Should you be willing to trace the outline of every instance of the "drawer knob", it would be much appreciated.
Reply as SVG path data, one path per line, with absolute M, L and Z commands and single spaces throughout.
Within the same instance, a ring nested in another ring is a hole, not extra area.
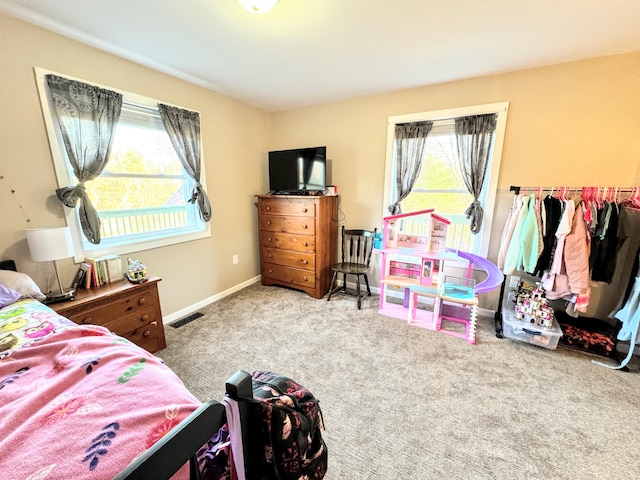
M 271 209 L 270 205 L 269 207 L 268 205 L 266 208 L 267 211 L 270 211 Z
M 309 263 L 308 260 L 304 259 L 302 261 L 303 264 L 307 265 Z
M 144 298 L 142 298 L 138 300 L 138 304 L 140 305 L 144 305 L 146 303 L 146 299 Z
M 273 270 L 271 269 L 268 270 L 269 273 L 273 273 Z
M 307 208 L 303 208 L 303 213 L 307 213 L 308 211 L 308 209 Z
M 303 242 L 303 246 L 306 246 L 304 247 L 308 246 L 308 242 Z
M 93 317 L 87 317 L 82 320 L 83 325 L 84 324 L 92 324 L 93 319 L 91 318 Z
M 301 227 L 303 227 L 303 229 L 307 229 L 309 227 L 305 224 Z
M 268 239 L 268 242 L 272 242 L 273 240 L 270 236 Z
M 150 330 L 145 330 L 143 334 L 143 337 L 147 337 L 151 335 L 151 334 Z
M 142 320 L 143 322 L 148 320 L 149 319 L 149 315 L 147 314 L 143 314 L 140 318 L 141 322 Z

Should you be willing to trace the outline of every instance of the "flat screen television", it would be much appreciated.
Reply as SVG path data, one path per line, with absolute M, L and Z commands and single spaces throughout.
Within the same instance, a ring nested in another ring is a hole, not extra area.
M 272 194 L 316 194 L 326 189 L 326 146 L 272 151 L 268 154 L 269 169 L 269 188 Z

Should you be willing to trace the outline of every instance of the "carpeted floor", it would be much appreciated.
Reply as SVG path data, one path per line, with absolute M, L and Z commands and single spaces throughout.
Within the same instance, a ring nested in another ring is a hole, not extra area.
M 237 370 L 269 369 L 289 376 L 310 389 L 320 401 L 326 425 L 324 434 L 329 450 L 329 470 L 325 479 L 640 479 L 640 379 L 637 358 L 630 364 L 631 372 L 614 371 L 592 364 L 590 356 L 567 349 L 550 350 L 494 336 L 493 319 L 479 318 L 477 345 L 468 345 L 461 339 L 407 325 L 399 320 L 377 314 L 377 297 L 366 299 L 359 312 L 352 297 L 336 296 L 329 303 L 289 289 L 253 285 L 201 310 L 205 315 L 177 329 L 165 325 L 168 347 L 158 353 L 200 400 L 223 397 L 225 380 Z

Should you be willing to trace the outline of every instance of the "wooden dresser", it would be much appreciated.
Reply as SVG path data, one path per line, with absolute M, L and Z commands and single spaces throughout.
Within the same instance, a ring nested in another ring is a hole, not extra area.
M 153 353 L 166 347 L 165 337 L 157 285 L 161 279 L 157 277 L 151 277 L 146 283 L 134 284 L 127 281 L 114 282 L 97 288 L 87 289 L 82 288 L 78 289 L 74 300 L 50 305 L 56 312 L 79 324 L 89 324 L 100 325 Z
M 268 286 L 276 284 L 302 290 L 314 298 L 322 298 L 330 288 L 332 273 L 330 265 L 336 262 L 337 250 L 338 196 L 278 196 L 260 195 L 258 199 L 262 285 Z

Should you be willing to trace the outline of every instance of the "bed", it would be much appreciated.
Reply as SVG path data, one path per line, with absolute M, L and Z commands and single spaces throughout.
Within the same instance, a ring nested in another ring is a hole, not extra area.
M 175 374 L 158 358 L 132 343 L 97 325 L 78 325 L 61 316 L 38 300 L 38 289 L 28 277 L 15 271 L 15 263 L 0 261 L 0 407 L 0 471 L 14 478 L 28 479 L 113 478 L 174 478 L 199 478 L 211 455 L 203 455 L 203 446 L 212 445 L 220 429 L 227 422 L 227 411 L 232 408 L 234 415 L 236 469 L 244 472 L 246 453 L 242 449 L 242 435 L 247 435 L 248 429 L 241 426 L 250 417 L 242 399 L 251 397 L 251 376 L 243 371 L 236 372 L 226 384 L 227 397 L 220 402 L 213 400 L 203 404 L 190 393 Z M 23 284 L 14 289 L 17 276 Z

